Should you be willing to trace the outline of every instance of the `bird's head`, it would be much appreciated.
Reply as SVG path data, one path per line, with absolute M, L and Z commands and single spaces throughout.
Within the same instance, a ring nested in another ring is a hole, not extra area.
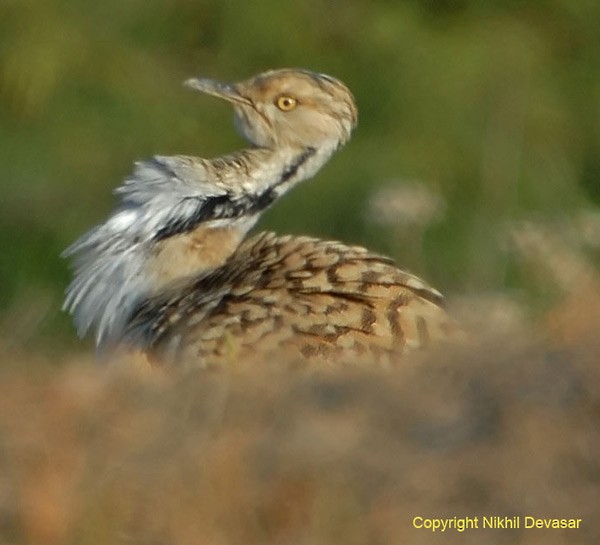
M 280 69 L 266 72 L 239 83 L 227 84 L 209 79 L 190 79 L 185 82 L 186 86 L 225 100 L 233 104 L 235 112 L 235 124 L 241 134 L 256 146 L 269 148 L 286 147 L 318 148 L 325 147 L 337 147 L 347 142 L 357 121 L 357 111 L 355 101 L 349 89 L 339 80 L 326 75 L 298 69 Z

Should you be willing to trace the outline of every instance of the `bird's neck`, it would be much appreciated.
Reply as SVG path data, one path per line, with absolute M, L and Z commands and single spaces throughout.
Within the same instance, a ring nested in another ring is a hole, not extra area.
M 201 222 L 185 231 L 168 236 L 157 241 L 145 266 L 153 295 L 171 286 L 224 265 L 263 212 L 276 200 L 298 183 L 314 175 L 328 159 L 333 151 L 308 147 L 303 148 L 252 148 L 207 161 L 206 166 L 210 178 L 231 189 L 230 200 L 222 206 L 238 207 L 238 211 L 227 218 Z
M 281 196 L 299 183 L 315 175 L 337 149 L 336 144 L 332 144 L 315 147 L 282 146 L 270 148 L 259 147 L 242 150 L 223 157 L 211 160 L 211 165 L 216 171 L 216 177 L 233 177 L 232 185 L 236 191 L 243 192 L 253 199 L 263 197 L 265 206 L 271 204 L 266 194 L 275 199 Z
M 138 164 L 132 176 L 116 191 L 123 196 L 121 204 L 106 222 L 93 229 L 72 246 L 67 254 L 76 256 L 76 276 L 68 291 L 65 308 L 72 312 L 81 335 L 94 326 L 98 345 L 110 344 L 120 338 L 132 313 L 147 299 L 175 290 L 225 265 L 265 209 L 296 184 L 314 175 L 335 151 L 336 145 L 315 148 L 305 147 L 252 148 L 211 160 L 182 157 L 159 157 Z
M 240 217 L 221 224 L 200 223 L 192 230 L 163 239 L 156 244 L 148 255 L 144 267 L 144 275 L 148 281 L 147 290 L 138 300 L 148 301 L 167 300 L 186 286 L 224 266 L 236 251 L 246 235 L 261 215 L 272 203 L 297 184 L 313 176 L 324 164 L 336 149 L 332 148 L 251 148 L 206 161 L 209 177 L 229 187 L 237 200 L 237 206 L 245 206 L 246 210 Z M 144 344 L 151 329 L 155 316 L 144 312 L 145 306 L 139 306 L 135 327 L 129 331 L 128 336 L 135 344 Z M 215 304 L 215 294 L 206 293 L 207 307 Z M 248 204 L 242 205 L 245 199 Z

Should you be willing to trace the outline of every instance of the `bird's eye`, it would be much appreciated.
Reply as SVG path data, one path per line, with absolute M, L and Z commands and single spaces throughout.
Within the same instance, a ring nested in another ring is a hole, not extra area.
M 281 96 L 277 98 L 275 105 L 281 110 L 285 112 L 293 110 L 297 106 L 298 102 L 295 98 L 288 96 Z

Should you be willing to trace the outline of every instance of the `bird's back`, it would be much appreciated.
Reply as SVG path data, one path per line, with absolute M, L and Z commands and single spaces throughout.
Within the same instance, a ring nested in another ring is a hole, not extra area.
M 305 237 L 277 236 L 271 233 L 262 233 L 244 242 L 225 265 L 192 283 L 146 302 L 132 319 L 129 335 L 147 344 L 148 352 L 161 361 L 203 365 L 268 358 L 275 354 L 289 359 L 348 360 L 386 356 L 427 345 L 432 341 L 443 340 L 456 335 L 456 328 L 441 306 L 442 296 L 418 278 L 395 267 L 390 259 L 372 253 L 363 248 Z

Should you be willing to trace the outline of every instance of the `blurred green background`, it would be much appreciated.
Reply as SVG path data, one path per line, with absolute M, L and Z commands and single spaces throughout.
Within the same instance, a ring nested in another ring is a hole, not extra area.
M 502 236 L 511 221 L 534 217 L 574 221 L 583 213 L 595 215 L 600 197 L 600 3 L 596 0 L 387 0 L 308 0 L 303 2 L 178 0 L 161 1 L 133 0 L 2 0 L 0 7 L 0 125 L 1 203 L 0 320 L 3 342 L 51 353 L 81 347 L 60 305 L 71 274 L 59 254 L 73 239 L 105 217 L 114 202 L 111 191 L 130 172 L 133 161 L 156 154 L 219 155 L 245 145 L 233 130 L 228 106 L 181 88 L 181 81 L 195 75 L 236 81 L 272 67 L 303 67 L 337 76 L 354 91 L 359 107 L 359 126 L 352 141 L 313 181 L 302 185 L 270 211 L 259 226 L 285 233 L 305 233 L 363 244 L 393 255 L 402 266 L 413 270 L 447 293 L 518 291 L 535 300 L 536 286 L 520 271 Z

